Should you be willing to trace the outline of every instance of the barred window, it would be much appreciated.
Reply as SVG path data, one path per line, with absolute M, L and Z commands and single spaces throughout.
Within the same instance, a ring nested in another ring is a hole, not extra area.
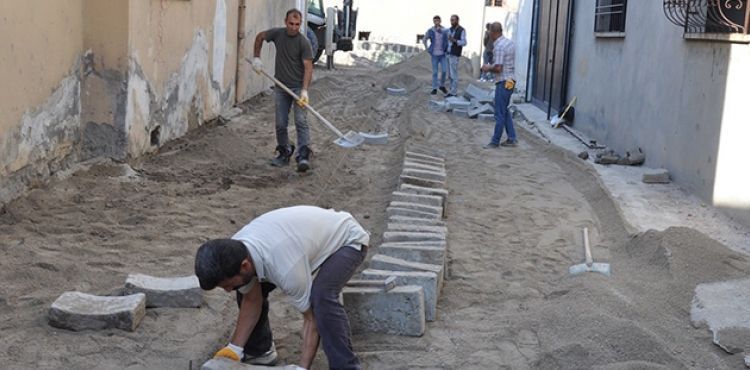
M 624 32 L 625 30 L 626 8 L 627 0 L 597 0 L 595 11 L 595 32 Z
M 485 6 L 491 7 L 492 6 L 497 7 L 501 7 L 503 2 L 502 0 L 485 0 Z
M 664 6 L 665 14 L 670 21 L 684 28 L 685 33 L 707 33 L 730 34 L 741 34 L 748 35 L 750 26 L 750 5 L 748 0 L 694 0 L 690 1 L 680 0 L 664 0 Z

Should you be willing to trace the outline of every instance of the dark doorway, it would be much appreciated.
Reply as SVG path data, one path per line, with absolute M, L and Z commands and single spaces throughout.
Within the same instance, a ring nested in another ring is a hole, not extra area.
M 572 29 L 572 11 L 573 0 L 535 0 L 532 39 L 529 81 L 526 85 L 531 87 L 530 96 L 531 102 L 546 111 L 550 115 L 560 110 L 565 103 L 566 96 L 568 55 L 570 47 L 569 42 L 569 36 Z

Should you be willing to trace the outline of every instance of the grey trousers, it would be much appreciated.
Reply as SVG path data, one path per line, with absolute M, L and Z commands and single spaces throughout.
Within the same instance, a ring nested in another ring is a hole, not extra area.
M 277 145 L 285 148 L 289 148 L 288 126 L 290 109 L 294 110 L 294 119 L 297 135 L 298 148 L 305 146 L 309 146 L 310 136 L 308 122 L 307 122 L 305 110 L 298 105 L 294 99 L 280 88 L 276 86 L 275 91 L 275 117 Z M 302 88 L 292 88 L 291 90 L 299 96 Z

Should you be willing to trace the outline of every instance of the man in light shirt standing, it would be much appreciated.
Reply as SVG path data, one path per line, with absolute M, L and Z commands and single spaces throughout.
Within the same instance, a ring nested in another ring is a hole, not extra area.
M 489 33 L 494 45 L 494 59 L 492 64 L 484 64 L 481 69 L 484 72 L 491 72 L 495 73 L 495 96 L 494 100 L 495 116 L 495 126 L 493 135 L 490 142 L 483 147 L 486 149 L 496 148 L 499 146 L 504 146 L 513 147 L 517 146 L 517 139 L 511 115 L 508 108 L 515 85 L 514 67 L 515 51 L 513 42 L 502 35 L 503 30 L 502 26 L 499 22 L 495 22 L 490 25 Z M 500 142 L 503 131 L 504 129 L 508 137 L 504 142 Z
M 228 345 L 217 352 L 215 356 L 258 365 L 274 365 L 277 357 L 268 318 L 268 294 L 277 287 L 290 297 L 292 305 L 303 314 L 303 345 L 299 368 L 310 369 L 321 340 L 330 368 L 347 369 L 360 369 L 360 363 L 352 348 L 348 317 L 338 298 L 342 289 L 366 256 L 369 235 L 351 214 L 309 206 L 297 206 L 271 211 L 256 218 L 229 239 L 217 239 L 206 242 L 197 251 L 194 270 L 203 290 L 210 290 L 218 286 L 228 292 L 237 291 L 239 313 L 235 329 Z
M 446 75 L 446 54 L 448 50 L 448 31 L 441 26 L 441 17 L 437 15 L 432 18 L 434 26 L 426 31 L 423 41 L 424 45 L 431 57 L 432 67 L 432 88 L 431 95 L 436 95 L 439 88 L 439 90 L 446 94 L 449 93 L 445 87 Z M 441 69 L 440 78 L 438 81 L 438 72 Z

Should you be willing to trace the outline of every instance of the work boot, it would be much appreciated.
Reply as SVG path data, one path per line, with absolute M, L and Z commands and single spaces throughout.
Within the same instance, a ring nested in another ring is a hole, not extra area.
M 291 157 L 295 149 L 294 144 L 289 147 L 276 146 L 276 151 L 278 152 L 278 156 L 271 161 L 271 165 L 275 167 L 280 167 L 288 165 Z
M 436 95 L 437 94 L 437 90 L 435 89 L 433 89 L 430 94 L 432 95 Z
M 448 92 L 447 90 L 444 86 L 440 86 L 442 87 L 439 87 L 439 90 L 445 94 L 449 93 Z
M 242 362 L 253 365 L 272 366 L 277 363 L 278 356 L 277 352 L 275 348 L 275 343 L 272 342 L 271 348 L 266 352 L 260 355 L 256 356 L 245 354 L 242 359 Z
M 296 159 L 298 164 L 297 167 L 298 172 L 305 172 L 310 169 L 310 157 L 312 153 L 308 146 L 302 146 L 299 150 Z

